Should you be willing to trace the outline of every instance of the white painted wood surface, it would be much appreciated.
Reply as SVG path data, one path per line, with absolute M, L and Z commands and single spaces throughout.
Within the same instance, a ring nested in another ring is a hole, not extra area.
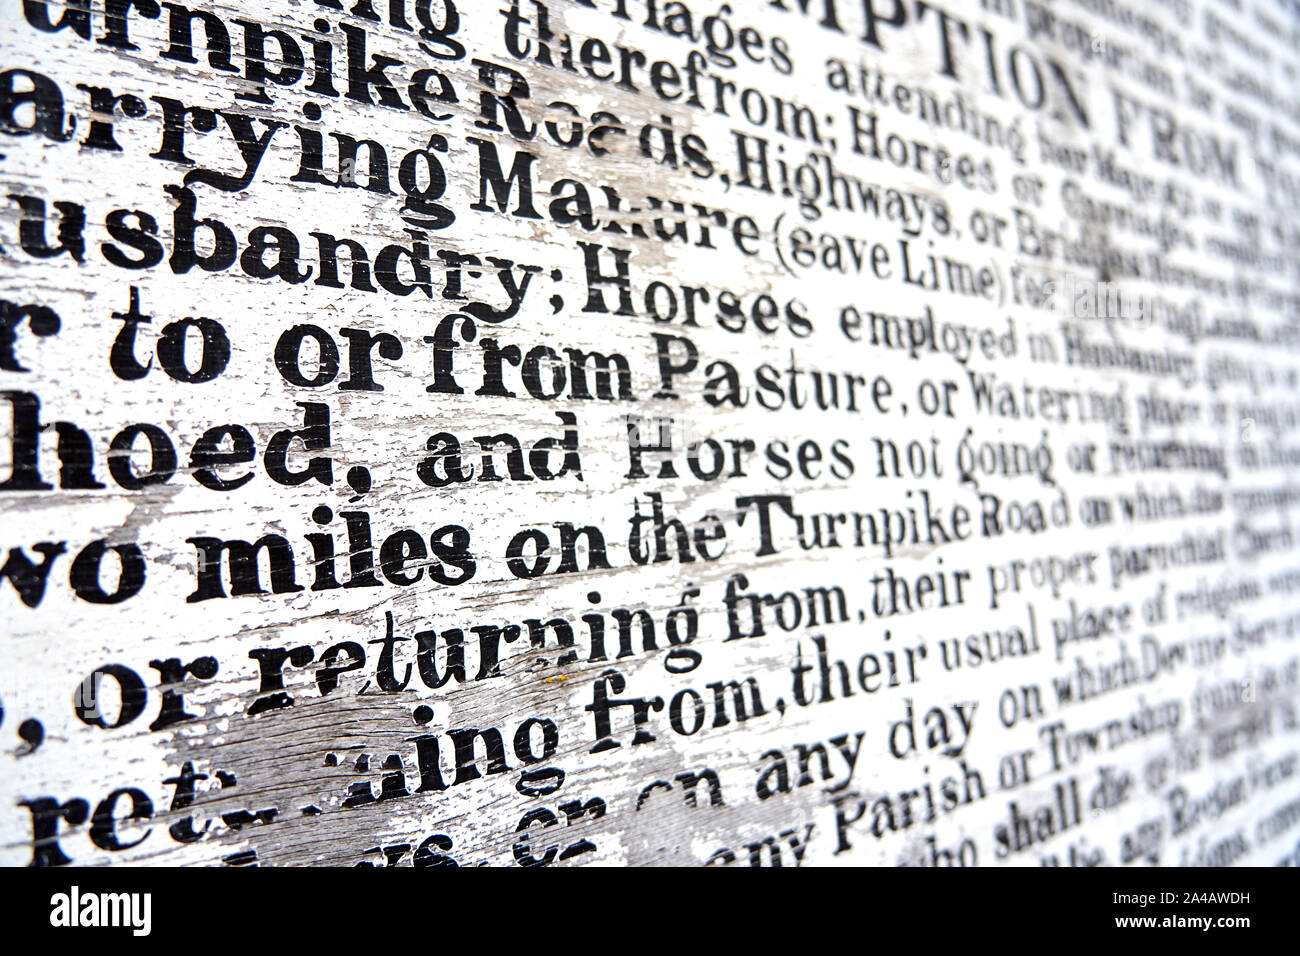
M 7 864 L 782 865 L 979 863 L 1276 864 L 1297 850 L 1296 353 L 1300 147 L 1295 12 L 1263 0 L 662 2 L 318 2 L 70 5 L 3 0 L 0 388 L 1 583 L 0 861 Z M 267 537 L 257 581 L 237 587 L 220 542 Z

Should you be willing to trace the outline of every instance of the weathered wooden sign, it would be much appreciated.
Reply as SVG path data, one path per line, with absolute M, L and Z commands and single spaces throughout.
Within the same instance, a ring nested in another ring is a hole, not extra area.
M 1300 15 L 1274 0 L 390 0 L 192 1 L 3 0 L 0 190 L 0 861 L 12 865 L 1206 865 L 1294 863 L 1300 854 L 1297 766 L 1300 257 Z

